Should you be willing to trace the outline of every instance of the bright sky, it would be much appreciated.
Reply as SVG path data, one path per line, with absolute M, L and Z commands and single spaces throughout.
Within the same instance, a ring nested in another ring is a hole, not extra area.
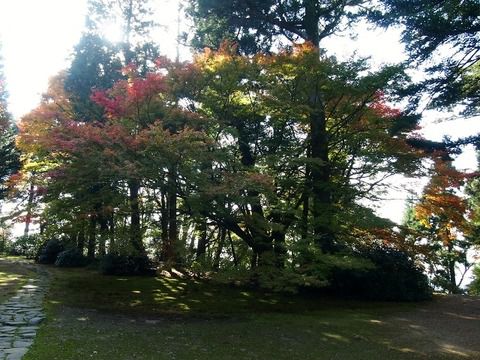
M 10 95 L 10 110 L 17 119 L 37 105 L 40 98 L 40 94 L 46 90 L 48 79 L 62 69 L 68 66 L 68 60 L 74 46 L 80 38 L 86 11 L 86 0 L 0 0 L 0 40 L 3 45 L 2 53 L 4 62 L 7 84 Z M 340 57 L 350 57 L 354 50 L 361 56 L 371 56 L 374 64 L 394 63 L 405 58 L 399 40 L 399 31 L 368 30 L 367 26 L 360 26 L 357 40 L 353 41 L 346 37 L 333 37 L 323 44 L 330 48 Z M 177 6 L 177 0 L 155 0 L 158 8 L 156 19 L 163 27 L 156 32 L 154 38 L 160 45 L 161 51 L 171 57 L 175 57 Z M 465 120 L 432 124 L 433 120 L 446 116 L 438 113 L 431 113 L 426 116 L 424 135 L 430 139 L 439 140 L 446 134 L 455 138 L 480 132 L 480 121 Z M 389 197 L 397 200 L 380 203 L 379 214 L 400 222 L 404 207 L 405 191 L 392 191 Z M 475 154 L 471 149 L 456 162 L 459 168 L 476 168 Z M 395 178 L 393 182 L 402 187 L 410 186 L 418 191 L 422 186 L 416 180 L 409 186 L 402 178 Z

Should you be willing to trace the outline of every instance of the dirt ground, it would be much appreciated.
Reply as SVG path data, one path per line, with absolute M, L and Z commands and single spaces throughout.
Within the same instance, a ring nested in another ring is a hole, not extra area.
M 394 341 L 395 345 L 416 353 L 428 354 L 439 353 L 446 355 L 450 354 L 453 358 L 480 359 L 480 297 L 474 297 L 455 295 L 443 296 L 439 295 L 431 302 L 420 304 L 417 309 L 395 315 L 385 319 L 390 325 L 401 329 L 401 336 Z

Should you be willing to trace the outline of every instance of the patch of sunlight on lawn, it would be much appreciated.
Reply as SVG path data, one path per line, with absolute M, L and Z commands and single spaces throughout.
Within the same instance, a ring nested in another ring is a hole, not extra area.
M 270 304 L 277 304 L 278 302 L 278 300 L 274 299 L 266 300 L 268 299 L 259 299 L 258 301 L 263 303 Z
M 179 303 L 178 305 L 181 309 L 186 311 L 190 310 L 190 306 L 187 306 L 189 305 L 183 303 Z
M 351 342 L 346 338 L 344 336 L 337 334 L 335 334 L 324 332 L 323 331 L 322 335 L 330 339 L 331 339 L 342 342 L 347 343 Z
M 175 301 L 176 299 L 176 298 L 172 296 L 158 295 L 154 297 L 155 301 Z
M 462 357 L 466 358 L 470 358 L 470 356 L 466 353 L 462 351 L 456 347 L 450 344 L 441 344 L 441 348 L 443 352 L 453 355 Z

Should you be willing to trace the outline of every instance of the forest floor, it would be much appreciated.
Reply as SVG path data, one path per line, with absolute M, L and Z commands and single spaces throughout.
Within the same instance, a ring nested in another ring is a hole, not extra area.
M 480 359 L 480 298 L 457 296 L 436 296 L 432 302 L 412 303 L 381 303 L 350 301 L 295 295 L 283 295 L 264 293 L 184 279 L 163 277 L 152 278 L 103 276 L 89 270 L 48 268 L 51 274 L 50 289 L 45 300 L 47 319 L 42 324 L 32 347 L 24 358 L 25 360 L 144 359 L 199 359 L 306 359 L 376 360 L 380 359 Z

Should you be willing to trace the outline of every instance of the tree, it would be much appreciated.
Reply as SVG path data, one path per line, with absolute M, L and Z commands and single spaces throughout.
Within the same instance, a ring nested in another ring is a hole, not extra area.
M 134 256 L 145 256 L 144 236 L 148 220 L 147 216 L 155 216 L 146 212 L 143 202 L 144 187 L 155 186 L 177 198 L 178 184 L 170 191 L 169 187 L 172 167 L 176 168 L 174 178 L 196 169 L 188 157 L 201 152 L 202 136 L 195 117 L 177 106 L 175 101 L 171 101 L 167 79 L 162 65 L 154 72 L 141 76 L 132 64 L 123 71 L 128 80 L 118 80 L 111 89 L 103 91 L 97 90 L 92 95 L 92 99 L 103 112 L 97 121 L 81 122 L 72 116 L 71 105 L 62 85 L 62 76 L 52 79 L 50 90 L 40 106 L 22 119 L 19 143 L 23 151 L 36 161 L 37 175 L 45 189 L 43 198 L 47 203 L 43 217 L 57 220 L 55 224 L 47 224 L 47 231 L 65 234 L 82 249 L 86 239 L 88 256 L 94 258 L 96 251 L 102 256 L 106 251 L 106 244 L 109 240 L 109 253 L 119 252 Z M 169 241 L 176 247 L 176 218 L 177 206 L 173 204 L 169 205 L 170 236 Z M 128 240 L 123 242 L 117 240 L 122 232 L 128 234 Z M 121 227 L 115 226 L 114 215 L 120 221 Z
M 190 105 L 204 118 L 209 119 L 209 132 L 215 141 L 216 160 L 205 171 L 208 175 L 198 185 L 204 211 L 210 219 L 242 239 L 253 250 L 252 267 L 268 263 L 282 266 L 286 258 L 287 242 L 297 243 L 300 235 L 306 247 L 311 241 L 326 252 L 332 251 L 317 236 L 320 225 L 337 234 L 339 246 L 345 248 L 345 238 L 352 239 L 351 231 L 359 222 L 357 201 L 373 195 L 381 181 L 372 179 L 378 175 L 386 176 L 399 171 L 412 171 L 418 155 L 406 142 L 406 134 L 415 124 L 415 119 L 404 117 L 401 112 L 386 105 L 380 89 L 387 89 L 390 81 L 401 78 L 396 68 L 386 68 L 377 73 L 364 76 L 358 75 L 365 65 L 362 61 L 355 63 L 340 63 L 331 57 L 319 59 L 317 50 L 311 45 L 298 46 L 292 51 L 286 51 L 276 55 L 241 56 L 227 44 L 219 51 L 197 56 L 193 65 L 186 68 L 177 84 L 186 84 L 183 96 L 191 100 Z M 329 204 L 321 209 L 323 217 L 312 218 L 311 188 L 309 171 L 320 162 L 310 157 L 309 120 L 314 109 L 307 105 L 313 90 L 322 87 L 329 148 L 330 176 L 329 183 L 322 183 L 332 195 Z M 334 219 L 328 224 L 324 219 Z
M 314 46 L 318 46 L 321 40 L 343 29 L 345 24 L 349 24 L 357 18 L 359 7 L 367 4 L 367 1 L 359 0 L 337 1 L 323 1 L 312 0 L 296 1 L 272 0 L 266 1 L 248 0 L 224 1 L 190 0 L 189 15 L 193 18 L 196 31 L 193 40 L 193 45 L 200 48 L 207 47 L 218 49 L 223 40 L 228 39 L 238 41 L 240 51 L 249 54 L 268 51 L 284 37 L 287 41 L 295 43 L 306 41 L 311 42 Z
M 383 0 L 379 9 L 371 12 L 371 19 L 383 26 L 402 25 L 403 31 L 402 39 L 410 55 L 410 62 L 416 65 L 425 65 L 427 76 L 426 80 L 422 82 L 421 89 L 427 91 L 432 98 L 430 105 L 434 107 L 449 107 L 459 103 L 467 105 L 466 112 L 471 114 L 479 111 L 479 102 L 478 93 L 480 50 L 478 43 L 480 31 L 480 4 L 475 0 L 462 1 L 458 0 L 418 2 L 406 0 Z
M 8 111 L 8 104 L 7 99 L 8 95 L 6 87 L 5 77 L 3 71 L 3 62 L 0 54 L 0 200 L 5 197 L 7 189 L 7 179 L 19 169 L 20 163 L 20 157 L 15 145 L 15 129 L 12 123 L 12 118 Z
M 222 30 L 224 38 L 232 38 L 239 43 L 241 52 L 254 53 L 260 50 L 270 51 L 276 41 L 282 36 L 294 43 L 305 41 L 311 43 L 317 51 L 316 56 L 310 59 L 320 64 L 321 54 L 319 48 L 321 40 L 343 29 L 343 24 L 348 23 L 358 18 L 360 8 L 365 2 L 360 0 L 342 1 L 323 1 L 309 0 L 292 2 L 279 0 L 265 1 L 240 0 L 231 2 L 198 0 L 190 2 L 190 13 L 194 20 L 197 30 L 194 44 L 202 44 L 210 32 L 210 27 L 215 26 L 213 30 L 215 44 L 207 44 L 218 48 Z M 323 251 L 334 252 L 336 248 L 334 232 L 332 228 L 335 216 L 332 205 L 333 199 L 331 182 L 332 170 L 330 163 L 330 141 L 327 128 L 326 105 L 321 85 L 310 89 L 310 94 L 303 99 L 303 105 L 310 107 L 308 128 L 309 148 L 307 152 L 310 162 L 305 181 L 308 187 L 308 199 L 311 200 L 312 206 L 305 207 L 311 211 L 314 227 L 314 235 Z
M 426 241 L 427 251 L 423 260 L 429 265 L 433 285 L 439 289 L 453 293 L 461 293 L 461 286 L 465 275 L 473 265 L 468 258 L 468 252 L 472 248 L 471 229 L 471 224 L 468 219 L 468 210 L 467 201 L 458 194 L 460 188 L 464 183 L 466 175 L 458 171 L 451 165 L 451 161 L 446 161 L 440 156 L 435 159 L 434 173 L 430 182 L 424 190 L 422 198 L 415 206 L 407 221 L 407 225 L 412 229 L 417 242 Z
M 111 0 L 88 0 L 88 13 L 86 19 L 86 28 L 79 42 L 75 48 L 71 65 L 67 73 L 65 88 L 73 105 L 76 120 L 88 121 L 99 118 L 102 112 L 90 99 L 92 90 L 105 90 L 111 88 L 116 81 L 122 79 L 122 68 L 132 63 L 136 65 L 144 74 L 153 66 L 153 62 L 158 56 L 158 48 L 150 39 L 149 34 L 155 23 L 150 19 L 152 14 L 151 6 L 149 2 L 134 0 L 115 1 Z M 120 43 L 115 44 L 106 39 L 104 33 L 105 27 L 113 24 L 118 26 L 123 36 Z

